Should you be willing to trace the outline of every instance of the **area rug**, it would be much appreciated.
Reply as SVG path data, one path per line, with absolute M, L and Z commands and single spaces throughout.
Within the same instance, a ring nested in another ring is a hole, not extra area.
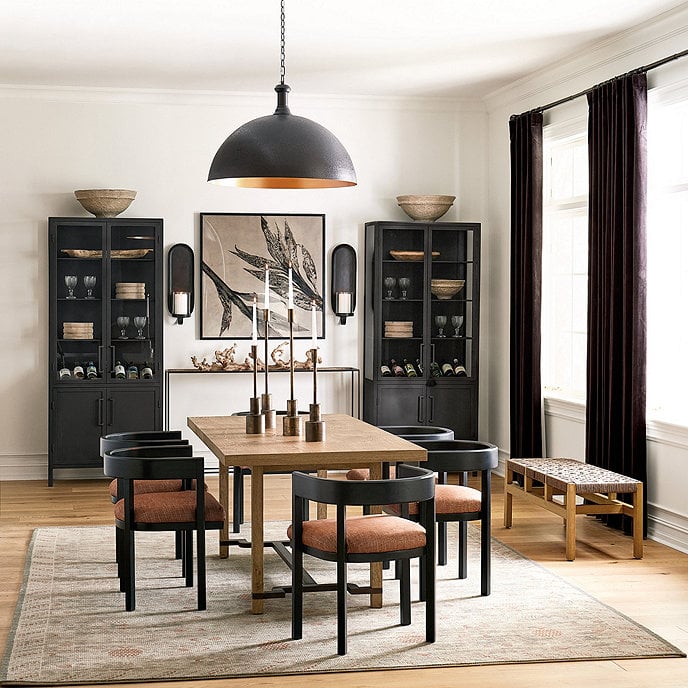
M 215 532 L 208 539 L 208 611 L 196 611 L 196 590 L 183 587 L 170 533 L 137 534 L 137 609 L 133 612 L 124 612 L 124 595 L 119 592 L 113 550 L 113 527 L 64 527 L 35 529 L 27 559 L 25 577 L 0 674 L 3 683 L 18 685 L 138 682 L 145 681 L 512 663 L 686 656 L 681 651 L 653 633 L 493 539 L 492 595 L 480 597 L 478 527 L 469 527 L 469 578 L 457 580 L 455 555 L 448 566 L 438 568 L 437 643 L 427 644 L 424 639 L 424 603 L 413 602 L 412 626 L 399 627 L 398 586 L 390 571 L 385 573 L 383 609 L 369 609 L 366 596 L 349 596 L 349 653 L 342 658 L 336 654 L 335 593 L 310 593 L 305 596 L 304 639 L 290 640 L 290 597 L 266 600 L 264 615 L 250 614 L 250 550 L 232 546 L 229 559 L 218 559 Z M 290 584 L 290 572 L 272 550 L 266 550 L 266 587 Z M 318 582 L 335 581 L 334 565 L 307 557 L 307 568 Z M 351 565 L 349 581 L 366 584 L 368 568 Z M 284 537 L 285 523 L 270 523 L 266 529 L 267 537 Z

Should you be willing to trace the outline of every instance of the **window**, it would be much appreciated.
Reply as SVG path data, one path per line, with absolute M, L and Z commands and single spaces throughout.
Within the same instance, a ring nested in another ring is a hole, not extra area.
M 682 91 L 651 93 L 648 110 L 648 214 L 647 363 L 647 399 L 648 417 L 688 427 L 688 316 L 686 312 L 688 303 L 688 92 L 684 87 Z
M 578 119 L 563 131 L 555 126 L 547 126 L 544 131 L 543 168 L 543 274 L 542 297 L 542 383 L 545 396 L 555 396 L 584 401 L 586 392 L 587 288 L 587 234 L 588 192 L 587 135 L 585 119 Z

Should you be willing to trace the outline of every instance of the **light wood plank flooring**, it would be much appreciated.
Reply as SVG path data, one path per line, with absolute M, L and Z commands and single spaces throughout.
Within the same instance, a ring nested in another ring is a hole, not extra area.
M 578 540 L 575 563 L 564 561 L 564 532 L 560 519 L 545 511 L 514 498 L 514 527 L 508 531 L 502 525 L 502 480 L 494 480 L 493 535 L 515 549 L 656 632 L 684 650 L 688 650 L 688 556 L 648 540 L 645 544 L 645 558 L 641 561 L 631 559 L 631 540 L 587 517 L 578 517 Z M 597 684 L 627 688 L 658 686 L 665 688 L 688 688 L 688 659 L 642 660 L 583 662 L 356 673 L 337 675 L 312 675 L 307 678 L 311 688 L 325 688 L 336 684 L 344 688 L 402 688 L 416 684 L 432 688 L 473 688 L 495 686 L 514 688 L 561 688 Z M 0 649 L 4 647 L 21 581 L 27 547 L 33 527 L 44 525 L 112 524 L 112 508 L 107 498 L 105 481 L 57 481 L 52 489 L 41 481 L 0 482 Z M 279 686 L 295 688 L 305 685 L 303 676 L 182 682 L 171 684 L 175 688 L 250 688 Z M 266 518 L 289 519 L 289 477 L 269 476 L 266 480 Z M 217 495 L 215 479 L 209 475 L 208 484 Z

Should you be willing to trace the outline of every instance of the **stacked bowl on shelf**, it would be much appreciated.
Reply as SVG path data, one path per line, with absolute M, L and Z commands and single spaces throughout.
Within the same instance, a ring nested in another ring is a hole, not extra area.
M 115 282 L 115 296 L 117 299 L 130 300 L 136 300 L 145 299 L 146 296 L 145 291 L 145 282 Z
M 384 321 L 384 336 L 387 338 L 409 338 L 413 337 L 413 321 Z
M 93 322 L 63 322 L 63 338 L 73 340 L 93 340 Z

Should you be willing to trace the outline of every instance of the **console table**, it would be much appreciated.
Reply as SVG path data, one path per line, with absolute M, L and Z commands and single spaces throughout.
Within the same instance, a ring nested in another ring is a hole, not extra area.
M 221 375 L 252 374 L 253 370 L 225 371 L 221 370 L 203 371 L 196 368 L 185 368 L 181 369 L 165 369 L 164 401 L 164 429 L 169 430 L 170 412 L 170 386 L 172 377 L 178 375 L 189 375 L 208 376 Z M 348 374 L 350 378 L 350 415 L 360 418 L 360 370 L 354 367 L 324 366 L 318 365 L 318 374 Z M 289 368 L 272 368 L 268 369 L 270 375 L 274 374 L 289 373 Z M 305 373 L 313 375 L 312 369 L 304 368 L 296 368 L 294 372 L 298 374 Z M 308 399 L 308 393 L 303 397 Z M 245 401 L 248 405 L 248 395 Z M 259 371 L 259 377 L 263 373 Z

